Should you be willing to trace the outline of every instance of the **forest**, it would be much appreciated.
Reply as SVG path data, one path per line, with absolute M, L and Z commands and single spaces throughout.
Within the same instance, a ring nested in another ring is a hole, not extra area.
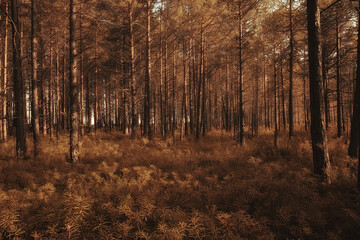
M 0 0 L 0 239 L 224 239 L 360 239 L 360 0 L 87 0 Z

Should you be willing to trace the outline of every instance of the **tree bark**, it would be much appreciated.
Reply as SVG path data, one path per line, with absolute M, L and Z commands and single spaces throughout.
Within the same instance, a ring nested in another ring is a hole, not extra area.
M 33 134 L 34 156 L 35 158 L 38 154 L 39 134 L 40 133 L 39 122 L 39 118 L 38 113 L 39 115 L 38 102 L 38 85 L 37 72 L 38 68 L 37 64 L 37 56 L 38 44 L 35 31 L 35 5 L 34 1 L 36 0 L 31 0 L 31 59 L 32 81 L 32 102 L 31 100 L 32 105 L 31 110 L 32 108 L 32 120 Z
M 56 119 L 56 135 L 57 141 L 59 141 L 60 133 L 60 117 L 61 113 L 60 102 L 60 56 L 59 39 L 58 32 L 57 35 L 57 46 L 56 55 L 57 53 L 56 60 L 57 64 L 56 65 L 56 104 L 56 115 L 55 113 Z
M 289 27 L 290 33 L 290 47 L 289 66 L 289 137 L 290 139 L 293 135 L 294 122 L 293 115 L 293 66 L 294 50 L 293 41 L 294 43 L 293 25 L 292 8 L 292 4 L 293 0 L 290 0 L 290 9 L 289 13 L 290 17 L 290 23 Z
M 336 90 L 337 98 L 336 96 L 337 104 L 337 137 L 341 137 L 342 133 L 342 121 L 341 116 L 342 118 L 341 109 L 341 93 L 340 89 L 341 79 L 340 73 L 341 75 L 340 68 L 340 39 L 339 26 L 338 13 L 336 13 Z
M 263 73 L 263 95 L 264 111 L 264 124 L 265 128 L 268 128 L 268 113 L 267 115 L 268 109 L 267 96 L 266 79 L 266 64 L 264 60 Z
M 131 138 L 134 139 L 136 135 L 136 128 L 135 130 L 136 125 L 135 104 L 135 45 L 134 47 L 135 42 L 133 28 L 133 11 L 132 7 L 129 2 L 128 11 L 129 9 L 129 16 L 130 38 L 130 56 L 131 60 L 130 65 L 130 84 L 131 90 L 130 88 L 131 94 Z
M 322 175 L 325 181 L 329 183 L 331 182 L 330 175 L 330 163 L 327 146 L 327 141 L 324 123 L 324 116 L 323 87 L 321 81 L 321 44 L 320 39 L 321 35 L 320 24 L 320 12 L 318 4 L 318 0 L 307 0 L 308 41 L 309 63 L 310 89 L 311 126 L 311 134 L 313 154 L 314 172 L 317 174 Z
M 187 89 L 186 72 L 187 67 L 186 56 L 186 40 L 184 40 L 183 44 L 183 53 L 184 51 L 183 58 L 183 79 L 184 83 L 183 95 L 184 113 L 184 135 L 187 136 L 188 134 L 188 123 L 187 114 L 188 116 L 187 109 L 187 95 L 186 93 Z
M 325 121 L 326 129 L 328 129 L 330 121 L 330 113 L 329 108 L 330 110 L 329 103 L 328 84 L 327 76 L 327 72 L 325 62 L 325 50 L 323 46 L 322 47 L 322 61 L 321 65 L 322 73 L 322 78 L 324 90 L 324 103 Z
M 239 2 L 238 16 L 239 20 L 239 24 L 238 28 L 239 34 L 239 141 L 242 146 L 244 143 L 244 120 L 243 101 L 243 79 L 242 50 L 242 19 L 241 2 Z
M 3 93 L 2 109 L 3 117 L 1 125 L 2 123 L 2 129 L 3 131 L 2 136 L 2 140 L 6 142 L 8 135 L 8 123 L 7 102 L 7 91 L 8 71 L 8 16 L 5 16 L 5 20 L 4 39 L 4 66 L 3 87 L 2 85 Z M 5 1 L 5 9 L 8 9 L 8 3 L 9 2 Z
M 353 114 L 351 122 L 350 145 L 349 143 L 348 155 L 353 158 L 360 157 L 359 150 L 359 146 L 360 140 L 359 142 L 360 130 L 360 14 L 359 12 L 358 21 L 358 32 L 357 53 L 357 59 L 356 78 L 353 109 Z M 358 182 L 358 188 L 360 184 L 360 180 Z M 359 8 L 360 6 L 360 0 L 359 2 Z M 360 165 L 359 168 L 360 170 Z
M 176 74 L 176 56 L 175 41 L 173 44 L 173 74 L 172 79 L 173 77 L 172 86 L 172 129 L 172 133 L 173 143 L 175 143 L 175 138 L 176 120 L 176 111 L 175 94 Z
M 150 125 L 151 113 L 150 115 L 151 109 L 151 91 L 150 87 L 151 77 L 151 48 L 150 44 L 151 40 L 151 1 L 147 0 L 147 5 L 146 9 L 147 15 L 147 23 L 146 50 L 146 60 L 145 81 L 145 94 L 144 115 L 144 134 L 148 136 L 149 140 L 150 139 L 152 138 L 151 123 Z
M 275 125 L 274 132 L 274 147 L 277 148 L 278 146 L 278 128 L 277 103 L 277 76 L 276 59 L 276 50 L 274 46 L 274 89 L 273 87 L 274 93 L 274 127 Z
M 53 103 L 53 86 L 52 88 L 53 82 L 53 48 L 54 47 L 50 46 L 50 74 L 48 92 L 48 107 L 49 125 L 49 135 L 51 140 L 52 138 L 53 119 L 53 109 L 52 111 Z M 53 44 L 51 43 L 50 43 L 51 45 Z
M 44 54 L 44 47 L 43 39 L 40 39 L 40 99 L 41 105 L 40 103 L 41 118 L 41 122 L 42 134 L 45 135 L 47 134 L 47 122 L 46 115 L 47 117 L 46 110 L 46 86 L 44 80 Z
M 79 159 L 79 142 L 78 144 L 79 138 L 79 102 L 78 79 L 77 72 L 78 64 L 77 55 L 76 32 L 77 31 L 76 26 L 77 15 L 76 6 L 76 0 L 70 0 L 70 11 L 69 22 L 70 26 L 69 45 L 69 52 L 70 72 L 69 70 L 70 76 L 70 115 L 71 119 L 70 122 L 70 159 L 71 163 L 76 163 Z
M 24 85 L 22 73 L 21 52 L 19 25 L 18 12 L 18 4 L 17 0 L 11 0 L 11 12 L 12 20 L 13 52 L 13 67 L 14 89 L 14 94 L 15 108 L 14 119 L 16 130 L 16 153 L 18 158 L 25 158 L 27 152 L 25 127 L 24 116 L 25 115 L 23 106 L 25 105 L 24 92 Z
M 285 130 L 286 128 L 286 119 L 285 102 L 285 95 L 284 82 L 283 69 L 283 65 L 281 60 L 280 74 L 281 88 L 281 96 L 282 102 L 281 100 L 282 116 L 282 124 L 284 128 Z M 291 138 L 292 134 L 291 136 L 289 132 L 289 137 Z M 289 126 L 290 128 L 290 124 L 289 122 Z M 290 103 L 290 100 L 289 101 Z M 289 131 L 290 133 L 290 130 Z
M 199 68 L 200 66 L 199 73 L 197 90 L 196 111 L 196 140 L 198 140 L 200 136 L 200 114 L 201 92 L 202 74 L 203 57 L 202 59 L 203 47 L 203 26 L 201 22 L 200 35 L 200 61 Z
M 166 140 L 168 133 L 168 123 L 170 123 L 169 118 L 170 120 L 169 113 L 169 107 L 168 100 L 169 96 L 168 91 L 168 69 L 167 65 L 168 57 L 168 41 L 167 36 L 168 38 L 167 31 L 167 25 L 165 22 L 165 31 L 164 42 L 165 40 L 164 46 L 165 50 L 164 48 L 164 137 Z
M 98 46 L 97 27 L 96 25 L 95 36 L 95 73 L 95 80 L 94 84 L 95 86 L 95 91 L 94 96 L 95 94 L 94 107 L 94 128 L 95 132 L 96 132 L 98 125 L 98 88 L 98 65 L 97 61 L 98 56 L 97 51 Z

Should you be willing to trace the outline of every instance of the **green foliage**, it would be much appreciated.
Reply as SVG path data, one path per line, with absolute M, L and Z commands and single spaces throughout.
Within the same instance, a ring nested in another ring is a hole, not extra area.
M 276 239 L 349 239 L 360 236 L 359 195 L 354 190 L 356 179 L 353 160 L 346 158 L 346 148 L 341 139 L 329 139 L 330 156 L 334 167 L 333 175 L 336 181 L 330 186 L 323 185 L 318 177 L 312 173 L 311 147 L 307 133 L 299 133 L 288 143 L 286 135 L 280 138 L 278 150 L 272 149 L 271 134 L 264 132 L 258 138 L 250 139 L 244 147 L 237 146 L 229 135 L 215 131 L 196 143 L 189 139 L 175 145 L 169 145 L 157 139 L 151 141 L 131 140 L 119 133 L 90 135 L 82 139 L 81 161 L 72 167 L 65 159 L 68 144 L 63 135 L 56 148 L 44 141 L 41 147 L 42 151 L 37 160 L 18 161 L 10 158 L 6 151 L 0 153 L 5 160 L 0 160 L 0 219 L 0 232 L 3 239 Z M 15 143 L 11 140 L 7 145 L 10 149 Z

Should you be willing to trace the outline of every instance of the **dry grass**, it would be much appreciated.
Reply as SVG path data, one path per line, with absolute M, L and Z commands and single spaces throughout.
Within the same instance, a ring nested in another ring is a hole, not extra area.
M 355 161 L 346 158 L 346 146 L 343 139 L 329 139 L 329 146 L 335 182 L 329 186 L 322 184 L 319 178 L 312 173 L 311 147 L 308 134 L 299 131 L 290 143 L 285 132 L 280 139 L 280 146 L 277 150 L 272 147 L 272 132 L 266 132 L 246 142 L 245 146 L 240 148 L 226 132 L 213 131 L 196 143 L 191 138 L 174 144 L 156 139 L 150 141 L 143 139 L 130 140 L 128 136 L 117 133 L 108 134 L 100 133 L 84 136 L 81 141 L 81 161 L 73 166 L 65 161 L 68 148 L 68 136 L 61 136 L 59 141 L 42 138 L 41 153 L 37 160 L 31 159 L 21 161 L 14 159 L 14 140 L 0 144 L 0 233 L 3 239 L 360 239 L 360 196 L 355 190 Z

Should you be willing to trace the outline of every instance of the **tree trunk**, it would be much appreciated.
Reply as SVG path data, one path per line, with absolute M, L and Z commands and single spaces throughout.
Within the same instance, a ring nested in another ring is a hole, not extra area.
M 54 47 L 50 46 L 50 74 L 48 92 L 48 107 L 49 125 L 49 133 L 50 139 L 52 139 L 52 135 L 53 119 L 53 115 L 52 117 L 53 111 L 52 112 L 53 102 L 53 87 L 52 89 L 53 81 L 53 48 Z M 50 43 L 51 45 L 53 44 L 51 43 Z
M 22 67 L 21 72 L 23 80 L 23 98 L 25 103 L 26 103 L 27 99 L 26 100 L 27 91 L 27 87 L 26 89 L 27 83 L 26 64 L 24 64 L 22 63 Z M 24 36 L 24 24 L 22 24 L 19 20 L 20 38 L 20 54 L 21 62 L 23 58 L 24 59 L 25 59 L 24 54 L 24 46 L 23 42 Z M 23 108 L 24 124 L 26 127 L 27 121 L 27 104 L 25 104 L 22 106 Z M 25 127 L 25 131 L 26 133 L 26 129 Z M 24 66 L 26 67 L 23 67 Z
M 173 44 L 173 74 L 172 79 L 173 77 L 172 86 L 172 122 L 172 131 L 173 143 L 175 143 L 175 138 L 176 120 L 175 116 L 176 117 L 175 113 L 176 113 L 175 93 L 176 75 L 176 56 L 175 41 Z
M 186 40 L 184 40 L 183 44 L 183 53 L 184 51 L 183 58 L 183 78 L 184 84 L 183 95 L 184 113 L 184 135 L 187 136 L 188 134 L 188 123 L 187 114 L 188 116 L 187 109 L 187 95 L 186 93 L 187 89 L 186 72 L 187 67 L 186 56 Z
M 193 90 L 192 85 L 193 87 L 193 79 L 192 64 L 192 60 L 191 62 L 193 48 L 192 44 L 192 40 L 190 38 L 189 43 L 189 52 L 188 56 L 189 60 L 188 66 L 189 78 L 189 88 L 188 92 L 189 98 L 189 119 L 190 133 L 193 134 L 194 132 L 193 126 L 194 122 L 193 117 L 193 99 L 194 95 L 192 94 Z
M 32 105 L 31 110 L 32 108 L 32 119 L 33 135 L 34 155 L 35 159 L 38 154 L 39 133 L 40 131 L 39 127 L 38 104 L 38 89 L 37 68 L 38 68 L 37 64 L 37 55 L 38 45 L 35 30 L 35 5 L 34 1 L 36 0 L 31 0 L 31 59 L 32 81 L 32 102 L 31 100 Z
M 340 38 L 339 34 L 340 29 L 339 28 L 338 14 L 337 12 L 336 21 L 336 82 L 337 88 L 336 86 L 337 100 L 337 137 L 341 137 L 342 133 L 342 128 L 341 109 L 341 94 L 340 87 L 341 82 L 340 69 Z
M 197 92 L 196 113 L 196 140 L 198 140 L 200 136 L 200 114 L 201 92 L 202 73 L 202 69 L 203 61 L 202 57 L 203 49 L 203 26 L 201 22 L 200 35 L 200 62 L 199 67 L 200 67 L 199 71 L 198 84 L 197 88 Z
M 293 135 L 293 128 L 294 123 L 293 114 L 293 68 L 294 48 L 294 43 L 293 26 L 292 7 L 292 0 L 290 0 L 290 13 L 289 11 L 290 19 L 290 23 L 289 27 L 290 33 L 290 47 L 289 66 L 289 137 L 290 139 Z
M 239 45 L 239 141 L 242 146 L 244 143 L 244 120 L 243 101 L 243 74 L 242 55 L 242 19 L 241 2 L 239 2 L 238 18 L 239 18 Z
M 266 64 L 264 60 L 263 79 L 263 95 L 264 111 L 264 124 L 265 128 L 268 128 L 268 117 L 267 113 L 268 111 L 267 107 L 268 105 L 267 100 L 267 96 L 266 92 L 267 94 L 266 81 Z
M 152 133 L 150 125 L 151 113 L 150 115 L 151 109 L 151 91 L 150 87 L 151 77 L 151 48 L 150 44 L 151 40 L 151 33 L 150 35 L 151 29 L 151 1 L 147 0 L 147 23 L 146 50 L 146 60 L 145 81 L 145 94 L 144 115 L 144 134 L 147 135 L 150 140 L 152 137 Z
M 311 134 L 313 154 L 314 172 L 323 176 L 325 181 L 329 183 L 331 182 L 330 175 L 330 164 L 327 146 L 327 141 L 324 123 L 324 113 L 323 90 L 321 79 L 321 45 L 320 38 L 321 40 L 320 19 L 320 12 L 318 4 L 318 0 L 307 0 L 308 42 L 309 64 L 310 88 L 310 97 L 311 119 Z
M 69 22 L 70 26 L 69 45 L 69 52 L 70 72 L 69 70 L 70 76 L 70 118 L 71 116 L 70 125 L 70 159 L 71 163 L 77 162 L 79 159 L 79 124 L 79 98 L 78 83 L 79 85 L 77 74 L 78 61 L 77 58 L 77 46 L 75 36 L 76 38 L 76 15 L 77 13 L 76 8 L 76 4 L 77 4 L 75 0 L 70 0 L 70 11 Z
M 325 62 L 325 54 L 324 56 L 325 50 L 323 46 L 322 47 L 322 66 L 321 64 L 322 70 L 322 78 L 324 90 L 324 103 L 325 121 L 326 129 L 328 129 L 330 121 L 330 112 L 329 101 L 328 96 L 329 96 L 328 92 L 328 88 L 327 72 Z
M 87 132 L 90 133 L 91 131 L 91 120 L 92 122 L 91 115 L 91 110 L 90 93 L 90 88 L 91 90 L 90 83 L 89 74 L 87 73 L 85 78 L 86 80 L 86 114 Z
M 3 87 L 2 85 L 3 93 L 2 109 L 3 117 L 1 125 L 2 123 L 2 131 L 3 129 L 2 137 L 2 141 L 6 141 L 7 140 L 8 130 L 8 124 L 7 103 L 7 91 L 8 71 L 8 16 L 5 16 L 5 20 L 4 41 L 4 66 L 3 83 Z M 9 2 L 5 1 L 5 9 L 8 9 L 8 3 Z
M 359 142 L 360 131 L 360 14 L 359 12 L 358 21 L 358 32 L 357 53 L 357 59 L 356 78 L 353 109 L 353 114 L 351 122 L 350 145 L 349 143 L 348 155 L 353 158 L 355 158 L 359 155 L 360 158 L 359 149 L 360 140 Z M 358 188 L 360 185 L 360 180 L 358 182 Z M 359 2 L 359 8 L 360 6 L 360 0 Z M 359 164 L 359 168 L 360 170 L 360 166 Z M 360 178 L 359 176 L 358 179 L 360 179 Z M 358 176 L 360 175 L 359 173 Z
M 226 84 L 225 91 L 225 116 L 224 121 L 225 119 L 225 125 L 226 131 L 230 131 L 230 123 L 229 104 L 229 72 L 228 59 L 226 55 L 226 69 L 225 86 Z
M 79 131 L 82 136 L 84 133 L 84 87 L 84 49 L 83 42 L 82 23 L 82 7 L 81 10 L 79 12 L 79 24 L 80 50 L 80 97 L 80 104 L 79 108 L 80 120 L 79 119 L 80 128 L 79 126 L 80 131 Z
M 284 82 L 283 69 L 283 65 L 281 60 L 280 76 L 281 86 L 281 96 L 282 102 L 281 100 L 282 114 L 282 124 L 284 128 L 285 130 L 286 128 L 286 122 L 285 99 L 285 95 Z M 292 135 L 289 134 L 290 139 Z M 290 124 L 289 122 L 289 126 L 290 128 Z M 289 101 L 290 103 L 290 100 Z M 289 131 L 290 133 L 290 130 Z
M 96 132 L 98 125 L 98 88 L 98 66 L 97 62 L 98 58 L 97 49 L 98 45 L 97 34 L 97 27 L 96 25 L 95 36 L 95 73 L 95 84 L 94 82 L 95 87 L 95 91 L 94 96 L 95 94 L 94 107 L 94 128 L 95 132 Z
M 274 93 L 274 127 L 275 125 L 274 134 L 274 147 L 277 148 L 278 146 L 278 126 L 277 109 L 277 76 L 276 59 L 276 51 L 274 47 L 274 89 L 273 87 Z
M 43 65 L 44 57 L 44 46 L 43 39 L 40 38 L 40 65 L 39 63 L 40 71 L 39 69 L 40 75 L 40 106 L 41 118 L 40 122 L 42 134 L 45 135 L 47 134 L 46 112 L 46 88 L 44 80 L 44 73 L 43 75 L 44 69 L 44 63 Z
M 62 60 L 62 111 L 61 109 L 62 129 L 65 130 L 66 130 L 67 126 L 66 122 L 67 120 L 67 106 L 66 108 L 67 103 L 66 99 L 67 99 L 66 83 L 65 72 L 66 65 L 65 54 L 65 46 L 64 49 L 64 54 Z
M 24 92 L 24 86 L 22 72 L 21 53 L 19 25 L 18 14 L 18 5 L 17 0 L 11 0 L 11 14 L 12 20 L 13 52 L 13 67 L 14 89 L 14 94 L 15 108 L 14 119 L 16 130 L 16 152 L 18 158 L 24 158 L 27 152 L 26 139 L 25 125 L 24 120 L 24 110 L 23 106 L 25 105 Z
M 56 134 L 57 140 L 59 140 L 60 130 L 60 117 L 61 113 L 60 104 L 60 56 L 59 39 L 59 35 L 57 38 L 57 56 L 56 73 L 57 77 L 56 84 Z
M 206 71 L 205 52 L 205 38 L 204 41 L 202 55 L 203 61 L 202 59 L 203 64 L 202 71 L 202 80 L 201 78 L 202 84 L 202 109 L 201 113 L 202 125 L 202 136 L 205 136 L 206 132 L 207 119 L 206 104 Z
M 107 105 L 106 109 L 107 111 L 107 121 L 108 129 L 111 133 L 112 129 L 112 119 L 111 112 L 112 114 L 111 97 L 111 91 L 112 83 L 110 79 L 109 79 L 108 83 L 106 87 L 107 87 L 107 101 L 106 99 Z
M 136 125 L 135 104 L 135 45 L 134 47 L 135 42 L 133 28 L 133 10 L 129 3 L 129 17 L 130 37 L 130 57 L 131 61 L 130 65 L 130 78 L 131 84 L 130 82 L 131 88 L 131 134 L 131 138 L 134 139 L 136 135 L 136 128 L 135 130 Z
M 306 90 L 306 86 L 307 82 L 306 79 L 307 73 L 305 72 L 306 66 L 305 61 L 304 64 L 304 68 L 303 66 L 304 71 L 303 76 L 303 101 L 304 119 L 305 131 L 309 130 L 308 129 L 308 111 Z M 304 48 L 304 61 L 306 58 L 306 51 Z
M 164 48 L 165 46 L 164 59 L 164 99 L 164 137 L 166 140 L 168 132 L 169 115 L 168 92 L 168 73 L 167 69 L 168 51 L 168 41 L 167 36 L 168 38 L 167 31 L 167 27 L 165 23 L 165 35 L 164 39 L 165 41 Z

